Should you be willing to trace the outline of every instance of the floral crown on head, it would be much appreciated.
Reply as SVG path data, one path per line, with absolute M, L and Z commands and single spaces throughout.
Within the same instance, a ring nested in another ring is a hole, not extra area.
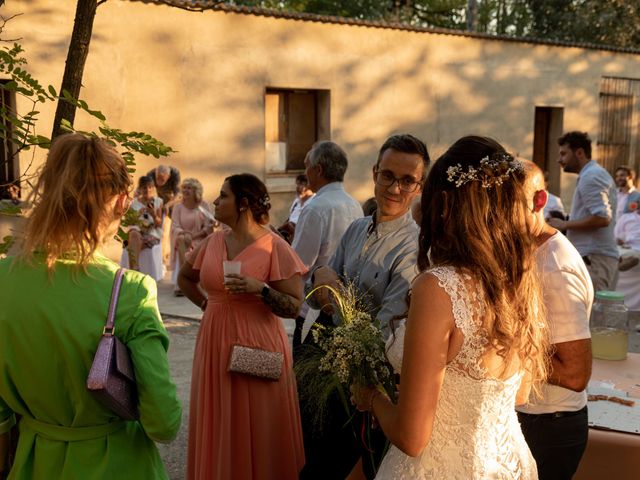
M 504 153 L 491 155 L 491 157 L 487 156 L 480 160 L 480 167 L 468 166 L 466 172 L 460 163 L 455 166 L 450 166 L 447 170 L 447 177 L 448 181 L 454 183 L 456 188 L 473 181 L 479 181 L 483 188 L 490 188 L 501 185 L 513 172 L 524 173 L 524 167 L 521 162 L 515 160 L 511 155 Z

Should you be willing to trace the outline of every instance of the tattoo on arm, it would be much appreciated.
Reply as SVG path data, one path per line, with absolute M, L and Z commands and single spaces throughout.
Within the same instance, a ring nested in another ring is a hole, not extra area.
M 298 315 L 299 307 L 296 301 L 290 296 L 274 289 L 270 287 L 268 295 L 263 298 L 264 303 L 270 308 L 275 315 L 285 318 L 294 318 Z

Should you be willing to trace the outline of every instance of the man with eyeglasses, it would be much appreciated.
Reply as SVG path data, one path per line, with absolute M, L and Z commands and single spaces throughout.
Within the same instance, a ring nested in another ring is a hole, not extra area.
M 353 222 L 342 237 L 338 249 L 328 265 L 313 270 L 311 280 L 313 287 L 321 285 L 336 285 L 338 281 L 355 282 L 362 297 L 368 305 L 370 314 L 379 321 L 385 338 L 390 335 L 392 318 L 408 311 L 406 297 L 416 273 L 419 227 L 412 218 L 411 207 L 413 200 L 420 195 L 429 162 L 429 156 L 426 145 L 420 139 L 408 134 L 389 137 L 382 146 L 372 172 L 377 210 L 372 216 L 362 218 Z M 352 430 L 355 426 L 337 414 L 345 408 L 338 404 L 332 413 L 333 422 L 324 429 L 329 434 L 320 439 L 311 437 L 303 428 L 307 463 L 301 474 L 300 479 L 345 478 L 357 463 L 359 458 L 363 459 L 363 470 L 368 478 L 372 478 L 382 457 L 385 440 L 380 430 L 372 442 L 373 455 L 364 452 L 362 442 L 354 440 Z M 312 307 L 318 308 L 330 302 L 325 289 L 320 289 L 308 301 Z M 319 323 L 328 322 L 326 312 L 318 318 Z M 330 323 L 337 323 L 339 319 L 329 317 Z M 307 291 L 312 287 L 308 282 Z

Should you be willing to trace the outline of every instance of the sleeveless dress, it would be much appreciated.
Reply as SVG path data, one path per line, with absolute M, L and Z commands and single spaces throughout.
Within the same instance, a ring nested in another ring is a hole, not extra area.
M 380 467 L 376 479 L 381 480 L 437 479 L 458 480 L 486 479 L 507 480 L 533 480 L 538 479 L 536 465 L 522 434 L 515 410 L 515 398 L 521 382 L 522 373 L 517 373 L 505 380 L 492 378 L 482 365 L 482 358 L 488 342 L 480 322 L 483 317 L 484 307 L 480 287 L 473 287 L 469 275 L 457 272 L 453 267 L 437 267 L 429 271 L 438 279 L 439 286 L 445 290 L 451 299 L 455 324 L 464 337 L 460 352 L 447 366 L 437 406 L 431 439 L 422 453 L 415 457 L 408 456 L 392 445 Z M 389 340 L 387 355 L 395 370 L 399 373 L 402 361 L 405 329 L 403 324 Z
M 195 347 L 192 376 L 190 408 L 187 476 L 188 480 L 297 480 L 299 472 L 304 464 L 304 452 L 300 417 L 295 378 L 292 367 L 291 347 L 281 321 L 258 296 L 251 294 L 228 294 L 224 288 L 223 260 L 228 260 L 224 236 L 226 231 L 218 231 L 210 235 L 192 257 L 193 268 L 200 271 L 201 286 L 208 294 L 208 304 L 203 316 Z M 270 232 L 255 240 L 233 259 L 241 262 L 241 273 L 266 282 L 288 279 L 297 273 L 305 274 L 307 270 L 290 246 L 280 237 Z M 231 346 L 237 344 L 285 353 L 282 375 L 277 382 L 227 371 Z

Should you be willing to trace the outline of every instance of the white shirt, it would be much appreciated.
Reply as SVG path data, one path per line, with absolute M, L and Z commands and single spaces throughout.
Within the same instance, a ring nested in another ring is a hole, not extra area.
M 138 225 L 133 225 L 128 229 L 134 229 L 142 231 L 142 233 L 146 233 L 159 239 L 162 239 L 162 227 L 156 227 L 152 217 L 149 213 L 143 221 L 141 218 L 141 222 L 145 222 L 150 224 L 146 226 Z M 132 202 L 129 208 L 137 212 L 138 211 L 146 207 L 146 205 L 142 204 L 136 197 Z M 153 200 L 154 209 L 159 210 L 163 205 L 163 200 L 158 197 L 154 197 Z
M 554 211 L 558 211 L 565 215 L 564 207 L 562 202 L 560 198 L 554 195 L 547 191 L 548 196 L 548 200 L 546 205 L 543 210 L 545 219 L 550 218 L 549 212 Z
M 344 233 L 353 221 L 363 216 L 363 212 L 359 203 L 345 192 L 342 182 L 333 182 L 324 186 L 317 191 L 315 197 L 307 201 L 299 216 L 295 231 L 292 247 L 310 272 L 316 267 L 326 265 L 335 252 Z
M 294 200 L 290 209 L 290 213 L 288 219 L 288 221 L 294 224 L 297 224 L 300 214 L 305 205 L 316 195 L 314 193 L 312 196 L 306 199 L 303 204 L 301 200 L 297 195 Z
M 622 240 L 634 250 L 640 251 L 640 214 L 636 211 L 621 215 L 616 223 L 614 233 L 616 238 Z
M 565 236 L 558 232 L 537 249 L 537 257 L 538 269 L 542 276 L 542 289 L 550 331 L 550 342 L 554 344 L 590 338 L 589 319 L 594 296 L 593 286 L 587 269 L 578 251 Z M 541 389 L 542 397 L 524 406 L 518 406 L 516 410 L 531 414 L 552 413 L 559 411 L 578 411 L 587 404 L 587 391 L 577 392 L 556 385 L 544 384 Z
M 633 186 L 629 188 L 628 193 L 618 189 L 617 196 L 617 214 L 616 219 L 620 219 L 624 212 L 625 207 L 629 196 L 632 192 L 636 190 Z

